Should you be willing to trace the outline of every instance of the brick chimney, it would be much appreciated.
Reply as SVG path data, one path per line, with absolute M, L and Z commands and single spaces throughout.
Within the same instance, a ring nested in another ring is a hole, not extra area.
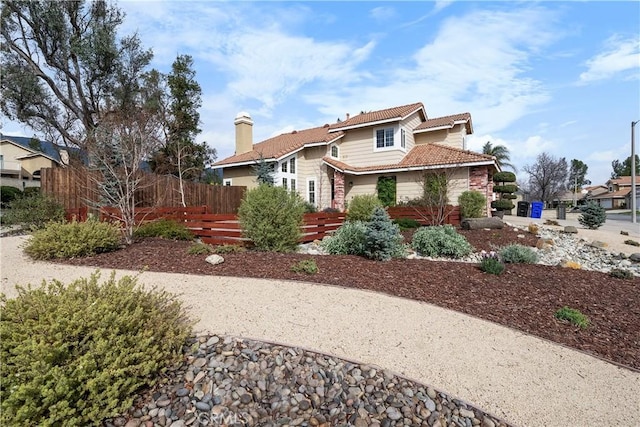
M 234 121 L 235 126 L 236 144 L 236 149 L 235 154 L 238 155 L 251 151 L 253 148 L 253 139 L 252 132 L 253 122 L 250 116 L 247 112 L 239 112 Z

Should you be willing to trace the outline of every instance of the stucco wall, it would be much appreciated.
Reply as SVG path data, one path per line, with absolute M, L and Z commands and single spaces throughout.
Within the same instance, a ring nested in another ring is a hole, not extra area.
M 257 187 L 258 184 L 252 166 L 242 166 L 241 167 L 225 168 L 223 170 L 223 180 L 228 179 L 232 179 L 232 185 L 237 186 L 245 186 L 249 189 Z

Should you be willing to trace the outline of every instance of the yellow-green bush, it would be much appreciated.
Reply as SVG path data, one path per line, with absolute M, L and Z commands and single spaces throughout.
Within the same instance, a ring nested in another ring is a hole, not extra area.
M 179 360 L 183 345 L 191 333 L 191 323 L 187 318 L 181 304 L 173 295 L 155 290 L 145 290 L 136 283 L 136 279 L 128 276 L 116 281 L 113 273 L 107 281 L 99 284 L 99 274 L 95 273 L 89 278 L 80 279 L 67 285 L 55 280 L 35 288 L 18 286 L 18 297 L 12 300 L 0 295 L 0 353 L 3 366 L 0 394 L 0 425 L 13 426 L 65 426 L 98 425 L 102 419 L 122 413 L 132 405 L 135 394 L 140 388 L 153 385 L 160 374 Z
M 376 207 L 383 207 L 383 205 L 376 195 L 372 194 L 356 195 L 352 198 L 348 205 L 347 218 L 350 221 L 369 221 Z
M 146 223 L 137 228 L 134 232 L 134 237 L 140 238 L 143 237 L 158 237 L 175 240 L 191 240 L 194 238 L 193 234 L 183 223 L 179 223 L 175 221 L 163 218 L 158 220 Z
M 114 250 L 120 246 L 121 234 L 117 226 L 113 224 L 92 220 L 85 222 L 57 223 L 49 223 L 41 230 L 36 231 L 28 241 L 24 249 L 27 254 L 35 259 L 47 259 L 81 257 L 93 255 Z

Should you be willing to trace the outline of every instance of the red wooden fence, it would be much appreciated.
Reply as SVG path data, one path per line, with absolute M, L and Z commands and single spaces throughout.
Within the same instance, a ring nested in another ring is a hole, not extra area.
M 135 222 L 138 224 L 164 218 L 184 222 L 187 228 L 191 230 L 196 237 L 209 244 L 243 244 L 249 240 L 244 237 L 236 214 L 209 214 L 207 206 L 187 207 L 137 208 L 135 214 Z M 309 242 L 321 239 L 338 228 L 345 222 L 346 213 L 333 213 L 319 212 L 305 214 L 303 221 L 301 243 Z M 433 213 L 429 208 L 407 207 L 389 207 L 388 212 L 392 219 L 405 218 L 414 219 L 423 225 L 431 225 L 431 217 Z M 100 209 L 100 221 L 120 221 L 118 208 L 105 207 Z M 74 218 L 79 221 L 86 220 L 87 213 L 86 208 L 67 209 L 67 219 Z M 446 223 L 454 225 L 460 225 L 460 212 L 458 206 L 449 206 L 450 210 Z

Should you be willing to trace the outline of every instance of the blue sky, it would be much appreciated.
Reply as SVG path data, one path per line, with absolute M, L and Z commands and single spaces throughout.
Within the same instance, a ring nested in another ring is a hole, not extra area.
M 470 111 L 475 131 L 468 147 L 477 151 L 487 141 L 508 146 L 523 179 L 522 165 L 533 163 L 537 154 L 545 150 L 555 156 L 580 159 L 589 165 L 589 177 L 595 184 L 608 180 L 612 161 L 630 156 L 630 122 L 640 119 L 640 2 L 473 2 L 467 1 L 405 2 L 262 2 L 120 1 L 119 5 L 127 14 L 122 33 L 137 31 L 145 46 L 152 48 L 155 54 L 153 66 L 167 73 L 177 54 L 189 54 L 194 58 L 197 78 L 203 89 L 202 128 L 200 139 L 217 149 L 219 160 L 234 153 L 234 115 L 247 110 L 253 118 L 255 142 L 285 131 L 323 125 L 350 114 L 423 101 L 429 118 Z M 2 133 L 30 135 L 29 131 L 8 123 Z

